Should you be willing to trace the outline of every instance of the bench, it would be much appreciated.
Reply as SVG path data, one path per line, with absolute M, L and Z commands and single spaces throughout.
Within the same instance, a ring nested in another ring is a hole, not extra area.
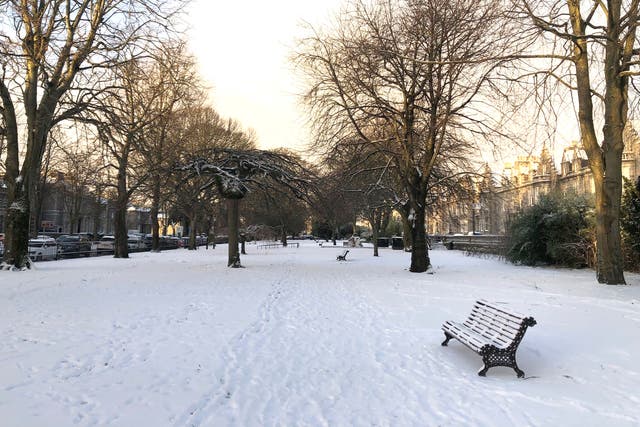
M 524 372 L 518 368 L 516 361 L 516 351 L 528 327 L 533 327 L 536 323 L 533 317 L 527 317 L 509 311 L 505 308 L 488 302 L 484 300 L 477 300 L 468 318 L 462 323 L 447 321 L 441 326 L 446 338 L 442 345 L 446 346 L 453 337 L 475 352 L 482 356 L 484 365 L 477 375 L 484 376 L 489 368 L 499 366 L 513 367 L 519 378 L 524 377 Z
M 258 250 L 259 249 L 270 249 L 283 247 L 284 246 L 280 243 L 270 243 L 266 244 L 261 244 L 257 245 Z M 299 242 L 296 242 L 292 243 L 287 243 L 287 247 L 294 247 L 299 248 Z
M 346 261 L 346 257 L 349 252 L 349 250 L 345 250 L 341 253 L 343 254 L 338 255 L 337 258 L 338 261 Z

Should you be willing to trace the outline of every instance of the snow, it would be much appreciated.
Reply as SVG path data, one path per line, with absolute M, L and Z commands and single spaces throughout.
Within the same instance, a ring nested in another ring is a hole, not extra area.
M 133 254 L 127 261 L 108 257 L 42 262 L 29 272 L 0 272 L 0 418 L 3 426 L 294 426 L 397 426 L 450 425 L 479 426 L 636 426 L 640 424 L 639 370 L 637 360 L 640 350 L 640 275 L 626 274 L 630 286 L 597 286 L 593 271 L 516 267 L 495 259 L 468 257 L 457 251 L 436 250 L 430 253 L 435 275 L 408 273 L 409 253 L 380 248 L 381 257 L 373 258 L 370 248 L 351 248 L 347 262 L 334 261 L 342 248 L 305 242 L 298 248 L 259 249 L 248 244 L 243 269 L 226 268 L 226 244 L 207 250 Z M 518 360 L 527 377 L 519 380 L 509 368 L 492 368 L 485 378 L 476 375 L 482 359 L 455 340 L 443 348 L 442 321 L 465 319 L 475 299 L 496 301 L 535 318 L 539 324 L 528 330 L 518 351 Z
M 10 206 L 8 207 L 7 212 L 10 211 L 15 211 L 23 213 L 26 212 L 26 207 L 23 201 L 19 200 L 12 202 Z

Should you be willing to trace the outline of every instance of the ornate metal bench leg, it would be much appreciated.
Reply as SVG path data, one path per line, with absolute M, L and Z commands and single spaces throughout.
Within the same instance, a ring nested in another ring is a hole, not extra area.
M 516 373 L 518 378 L 522 378 L 526 375 L 525 374 L 521 369 L 520 371 L 519 367 L 518 367 L 514 356 L 512 367 Z
M 447 346 L 449 341 L 454 337 L 446 332 L 444 332 L 446 339 L 440 344 L 443 346 Z
M 487 372 L 489 368 L 489 366 L 484 365 L 482 369 L 478 372 L 478 375 L 481 376 L 485 377 Z

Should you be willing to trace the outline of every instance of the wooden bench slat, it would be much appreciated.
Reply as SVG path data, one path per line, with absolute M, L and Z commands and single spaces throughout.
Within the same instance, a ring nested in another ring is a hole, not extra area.
M 464 328 L 459 324 L 455 322 L 448 321 L 446 324 L 447 326 L 446 330 L 448 331 L 464 344 L 469 347 L 473 350 L 479 352 L 482 347 L 486 343 L 484 340 L 480 340 L 469 333 L 469 331 Z
M 502 311 L 494 310 L 489 307 L 485 306 L 475 306 L 472 310 L 472 314 L 476 313 L 479 315 L 485 315 L 491 317 L 495 317 L 503 320 L 503 321 L 516 326 L 520 325 L 522 321 L 525 317 L 521 317 L 509 316 L 505 315 Z
M 495 333 L 494 331 L 488 329 L 482 325 L 474 324 L 462 323 L 469 329 L 484 338 L 487 344 L 492 344 L 496 345 L 500 347 L 506 347 L 514 340 Z
M 508 328 L 518 330 L 523 320 L 516 322 L 506 319 L 505 319 L 500 316 L 493 313 L 473 311 L 469 316 L 470 320 L 476 318 L 490 323 L 494 323 L 500 325 L 504 328 Z
M 511 317 L 518 319 L 524 319 L 528 317 L 530 317 L 523 314 L 515 312 L 505 311 L 507 310 L 503 307 L 498 306 L 489 302 L 485 300 L 477 300 L 476 304 L 493 309 L 500 312 L 505 315 Z
M 501 325 L 489 320 L 482 318 L 472 317 L 474 318 L 468 318 L 465 322 L 471 325 L 476 324 L 480 325 L 488 329 L 492 329 L 498 334 L 504 335 L 512 338 L 516 336 L 519 330 L 508 326 Z
M 490 325 L 494 325 L 499 327 L 504 330 L 518 331 L 522 322 L 516 324 L 509 322 L 505 322 L 499 317 L 486 315 L 482 315 L 477 313 L 472 313 L 467 319 L 473 322 L 477 321 L 485 323 Z
M 512 339 L 519 333 L 520 327 L 515 328 L 511 325 L 501 324 L 494 319 L 483 317 L 474 316 L 469 318 L 464 321 L 471 325 L 476 324 L 480 325 L 485 328 L 493 330 L 497 334 L 504 335 Z
M 514 339 L 517 335 L 519 329 L 515 329 L 508 326 L 497 324 L 493 322 L 489 321 L 484 318 L 479 318 L 476 317 L 467 319 L 464 323 L 471 325 L 475 324 L 480 325 L 485 328 L 493 331 L 497 334 L 506 336 L 510 339 Z
M 473 325 L 468 327 L 474 332 L 483 337 L 487 342 L 487 344 L 492 344 L 498 347 L 505 348 L 509 346 L 514 340 L 501 335 L 497 334 L 493 331 L 477 325 Z
M 453 330 L 454 334 L 459 340 L 464 343 L 463 340 L 467 340 L 471 342 L 473 350 L 477 352 L 481 350 L 483 346 L 488 345 L 492 345 L 499 348 L 507 347 L 504 342 L 498 342 L 490 338 L 492 337 L 483 336 L 481 332 L 476 330 L 467 328 L 462 324 L 455 324 L 455 328 Z M 461 340 L 458 338 L 464 338 Z

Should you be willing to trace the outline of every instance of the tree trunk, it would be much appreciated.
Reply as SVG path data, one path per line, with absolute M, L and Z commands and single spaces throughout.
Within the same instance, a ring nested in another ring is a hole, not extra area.
M 228 266 L 236 268 L 241 266 L 240 261 L 240 257 L 238 245 L 239 239 L 238 240 L 239 220 L 239 207 L 240 199 L 227 199 L 228 223 Z
M 372 229 L 373 251 L 373 257 L 379 257 L 378 248 L 378 241 L 379 231 L 381 220 L 382 213 L 375 213 L 375 209 L 371 216 L 372 220 L 371 223 Z
M 24 180 L 14 184 L 8 184 L 7 201 L 7 216 L 5 249 L 4 260 L 7 265 L 17 269 L 24 269 L 29 266 L 28 257 L 29 224 L 30 214 L 29 196 L 26 190 L 28 186 L 24 184 Z
M 120 207 L 121 201 L 118 201 L 118 205 L 116 207 L 114 217 L 114 235 L 115 239 L 114 246 L 114 258 L 128 258 L 128 236 L 126 222 L 126 202 L 124 208 Z
M 7 141 L 6 168 L 5 178 L 8 189 L 7 194 L 7 200 L 6 245 L 4 259 L 7 264 L 17 269 L 24 269 L 29 268 L 30 264 L 28 260 L 28 243 L 31 224 L 32 204 L 40 174 L 42 160 L 47 140 L 46 136 L 50 128 L 53 113 L 57 100 L 48 92 L 43 93 L 41 106 L 45 114 L 38 114 L 37 99 L 37 75 L 31 62 L 24 93 L 24 107 L 27 118 L 27 136 L 26 151 L 21 170 L 19 166 L 19 144 L 16 117 L 11 98 L 6 87 L 0 87 L 0 96 L 3 102 L 3 115 L 5 122 L 5 136 Z
M 403 228 L 403 243 L 405 251 L 411 250 L 413 243 L 412 237 L 413 235 L 412 225 L 409 217 L 411 213 L 411 206 L 409 201 L 403 205 L 399 211 Z
M 599 283 L 614 284 L 625 284 L 619 224 L 621 192 L 622 188 L 621 167 L 623 147 L 623 132 L 628 112 L 628 77 L 622 76 L 620 66 L 621 54 L 633 47 L 633 43 L 620 43 L 619 37 L 620 23 L 620 2 L 613 5 L 608 15 L 607 30 L 608 38 L 603 42 L 605 49 L 604 72 L 605 82 L 603 144 L 599 144 L 594 125 L 594 108 L 592 100 L 593 95 L 590 74 L 589 48 L 587 38 L 583 37 L 587 32 L 586 24 L 581 15 L 581 2 L 567 2 L 573 32 L 576 36 L 573 48 L 578 106 L 578 115 L 582 144 L 587 156 L 594 181 L 596 201 L 596 276 Z M 631 40 L 635 39 L 635 29 L 631 34 Z
M 594 179 L 596 191 L 596 273 L 598 282 L 604 284 L 625 284 L 620 229 L 619 225 L 621 192 L 620 180 L 608 176 L 603 179 Z
M 280 227 L 281 229 L 281 242 L 283 247 L 285 247 L 288 245 L 287 238 L 287 232 L 286 228 L 282 223 Z
M 153 179 L 154 179 L 152 190 L 152 200 L 150 212 L 152 229 L 152 252 L 160 252 L 160 229 L 159 225 L 158 218 L 160 207 L 160 194 L 161 186 L 160 177 L 156 175 Z
M 114 258 L 128 258 L 128 235 L 126 219 L 127 211 L 128 197 L 126 180 L 127 158 L 128 157 L 124 156 L 120 159 L 117 180 L 117 193 L 116 208 L 114 222 L 114 234 L 115 238 L 114 249 Z
M 425 224 L 426 214 L 424 204 L 424 199 L 422 202 L 414 203 L 413 212 L 413 220 L 410 222 L 411 228 L 412 248 L 411 253 L 411 261 L 410 272 L 425 272 L 431 267 L 427 244 Z
M 33 194 L 31 198 L 32 214 L 32 219 L 30 227 L 30 237 L 36 237 L 40 229 L 40 225 L 42 224 L 43 194 L 43 190 L 46 184 L 46 178 L 38 179 L 37 181 L 37 185 L 35 186 Z M 41 173 L 38 173 L 38 177 L 40 177 Z
M 188 250 L 195 250 L 197 249 L 196 240 L 196 230 L 197 212 L 196 214 L 195 210 L 189 218 L 189 220 L 191 225 L 189 231 L 189 237 Z

